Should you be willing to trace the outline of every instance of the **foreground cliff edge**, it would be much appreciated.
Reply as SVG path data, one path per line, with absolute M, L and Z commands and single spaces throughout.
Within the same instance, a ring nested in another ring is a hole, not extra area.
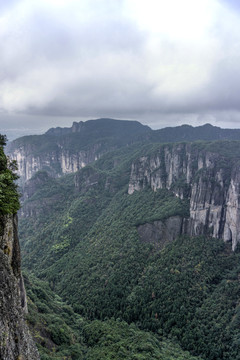
M 24 315 L 27 310 L 26 297 L 24 285 L 21 273 L 21 265 L 20 250 L 18 238 L 17 216 L 16 212 L 18 208 L 18 195 L 14 181 L 16 177 L 13 172 L 14 163 L 9 163 L 4 153 L 3 148 L 6 142 L 5 138 L 0 135 L 0 359 L 5 360 L 34 360 L 40 359 L 39 355 L 24 319 Z

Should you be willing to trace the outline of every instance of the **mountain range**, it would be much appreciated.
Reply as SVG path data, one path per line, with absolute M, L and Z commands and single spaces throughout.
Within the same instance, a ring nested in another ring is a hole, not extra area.
M 7 153 L 18 162 L 22 198 L 22 206 L 19 212 L 19 232 L 22 251 L 22 263 L 29 302 L 28 322 L 43 359 L 117 359 L 174 359 L 235 360 L 240 359 L 240 299 L 239 211 L 240 187 L 240 130 L 222 129 L 207 124 L 196 128 L 186 125 L 158 130 L 153 130 L 135 121 L 125 121 L 109 119 L 97 119 L 73 124 L 71 128 L 57 128 L 48 130 L 45 134 L 19 138 L 8 145 Z
M 42 135 L 25 136 L 15 140 L 8 145 L 7 151 L 18 163 L 20 179 L 22 184 L 33 176 L 33 174 L 39 170 L 45 170 L 55 177 L 65 174 L 75 172 L 90 163 L 97 160 L 104 154 L 110 151 L 125 147 L 135 143 L 139 144 L 154 143 L 179 142 L 184 141 L 188 142 L 201 140 L 205 141 L 224 140 L 240 140 L 240 129 L 223 129 L 207 124 L 195 128 L 188 125 L 184 125 L 176 127 L 171 127 L 158 130 L 154 130 L 136 121 L 128 121 L 108 119 L 98 119 L 84 122 L 74 122 L 71 128 L 52 128 Z

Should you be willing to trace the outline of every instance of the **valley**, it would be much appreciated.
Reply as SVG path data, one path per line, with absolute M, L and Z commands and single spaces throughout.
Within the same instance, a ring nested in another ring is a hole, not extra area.
M 135 122 L 101 119 L 96 129 L 93 120 L 85 123 L 74 123 L 72 128 L 58 128 L 49 130 L 45 135 L 31 136 L 18 139 L 8 145 L 7 151 L 18 163 L 22 196 L 22 204 L 19 214 L 19 231 L 25 282 L 27 290 L 29 307 L 28 322 L 41 354 L 41 359 L 166 359 L 239 360 L 240 283 L 239 220 L 240 135 L 238 131 L 217 128 L 207 125 L 197 128 L 186 126 L 154 130 Z

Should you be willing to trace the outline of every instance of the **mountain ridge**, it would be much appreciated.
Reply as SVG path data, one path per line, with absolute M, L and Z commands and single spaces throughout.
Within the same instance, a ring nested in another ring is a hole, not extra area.
M 128 333 L 128 327 L 132 322 L 141 330 L 174 339 L 185 350 L 206 360 L 239 360 L 239 325 L 240 268 L 238 239 L 239 217 L 240 140 L 218 140 L 219 136 L 223 137 L 224 130 L 216 130 L 210 125 L 198 128 L 188 126 L 164 131 L 160 135 L 152 130 L 144 137 L 145 130 L 140 124 L 141 132 L 130 132 L 126 138 L 109 128 L 110 119 L 104 133 L 96 131 L 87 137 L 81 125 L 74 125 L 76 132 L 64 135 L 57 130 L 58 135 L 49 134 L 42 137 L 33 137 L 29 143 L 23 144 L 29 157 L 24 169 L 29 171 L 29 180 L 24 183 L 22 208 L 19 214 L 21 243 L 23 254 L 23 266 L 35 274 L 72 307 L 73 311 L 91 323 L 86 334 L 87 343 L 94 345 L 92 331 L 99 329 L 115 332 L 118 320 L 126 322 L 122 329 Z M 49 324 L 51 334 L 61 344 L 57 321 L 54 326 Z M 47 315 L 49 308 L 43 298 L 37 307 Z M 107 334 L 99 337 L 104 346 Z M 70 338 L 65 334 L 62 339 L 70 344 Z M 200 136 L 205 140 L 189 141 Z M 48 154 L 45 163 L 42 151 Z M 93 353 L 99 353 L 99 349 L 94 346 Z M 32 299 L 38 303 L 39 299 L 33 295 Z M 88 159 L 80 166 L 87 153 Z M 237 136 L 231 131 L 227 136 Z M 48 139 L 49 143 L 44 143 L 41 139 Z M 23 152 L 21 162 L 26 160 Z M 110 324 L 107 319 L 115 319 Z
M 20 219 L 20 231 L 24 258 L 23 265 L 49 284 L 52 290 L 69 302 L 75 312 L 91 321 L 103 321 L 107 318 L 121 319 L 129 324 L 135 323 L 140 329 L 173 338 L 186 350 L 207 360 L 239 360 L 238 329 L 239 314 L 240 274 L 238 246 L 233 253 L 230 243 L 213 237 L 210 221 L 217 201 L 225 200 L 220 195 L 231 185 L 231 166 L 238 166 L 240 142 L 221 141 L 189 143 L 133 145 L 107 153 L 97 161 L 73 174 L 50 179 L 42 173 L 35 176 L 39 185 L 34 193 L 32 183 L 29 195 L 22 209 L 23 215 Z M 193 210 L 205 214 L 197 218 L 204 222 L 204 226 L 199 226 L 199 230 L 204 229 L 200 236 L 187 236 L 182 233 L 182 220 L 191 218 L 189 192 L 193 191 L 195 200 L 195 185 L 199 187 L 199 197 Z M 161 180 L 164 186 L 155 187 Z M 134 190 L 131 194 L 127 193 L 133 186 Z
M 178 127 L 166 128 L 158 130 L 153 130 L 147 126 L 136 121 L 118 120 L 101 118 L 103 119 L 75 122 L 68 128 L 53 128 L 48 130 L 45 134 L 21 137 L 10 143 L 7 148 L 7 152 L 12 158 L 17 160 L 22 185 L 34 175 L 38 170 L 47 170 L 51 176 L 58 177 L 68 173 L 72 173 L 95 161 L 101 157 L 107 152 L 133 144 L 158 143 L 204 140 L 206 141 L 221 140 L 240 140 L 240 129 L 223 129 L 207 124 L 195 128 L 189 125 L 183 125 Z

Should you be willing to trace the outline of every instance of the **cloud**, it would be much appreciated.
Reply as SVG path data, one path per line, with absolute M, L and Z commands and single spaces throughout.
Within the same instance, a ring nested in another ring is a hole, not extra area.
M 240 103 L 238 99 L 240 79 L 240 14 L 237 7 L 238 2 L 222 0 L 204 0 L 197 2 L 190 0 L 171 0 L 167 2 L 162 0 L 98 0 L 40 0 L 9 1 L 0 16 L 1 33 L 0 38 L 0 110 L 6 114 L 21 114 L 19 118 L 24 123 L 23 115 L 29 116 L 33 121 L 40 116 L 47 117 L 90 117 L 107 116 L 129 118 L 138 118 L 144 121 L 159 122 L 160 127 L 164 122 L 164 117 L 176 123 L 179 117 L 197 122 L 204 118 L 216 121 L 221 113 L 227 122 L 236 117 L 226 115 L 240 112 Z

